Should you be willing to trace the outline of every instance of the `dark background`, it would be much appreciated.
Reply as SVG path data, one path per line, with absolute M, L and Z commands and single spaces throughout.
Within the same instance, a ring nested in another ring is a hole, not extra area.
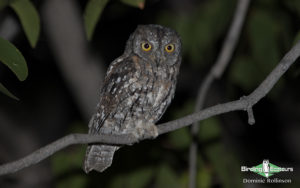
M 269 94 L 254 106 L 255 125 L 248 125 L 246 112 L 233 112 L 214 117 L 201 122 L 199 137 L 198 173 L 197 177 L 198 187 L 299 187 L 300 141 L 300 88 L 300 68 L 298 60 L 279 81 Z M 72 133 L 86 133 L 88 120 L 93 112 L 82 108 L 82 104 L 74 88 L 61 64 L 65 63 L 60 57 L 51 35 L 55 28 L 49 31 L 46 10 L 50 0 L 40 1 L 33 1 L 41 17 L 41 33 L 36 48 L 31 48 L 14 12 L 9 8 L 2 9 L 0 13 L 0 31 L 10 32 L 11 36 L 7 39 L 19 49 L 27 60 L 29 75 L 25 82 L 20 82 L 6 66 L 0 63 L 0 81 L 13 93 L 20 98 L 19 102 L 0 93 L 0 162 L 3 163 L 15 160 L 65 135 Z M 129 6 L 117 0 L 109 1 L 104 10 L 90 42 L 85 39 L 83 21 L 82 17 L 86 1 L 73 1 L 72 3 L 77 12 L 79 28 L 71 28 L 81 30 L 85 44 L 80 47 L 93 58 L 86 60 L 96 63 L 100 73 L 105 71 L 110 62 L 122 54 L 129 35 L 140 24 L 161 24 L 177 30 L 183 40 L 183 59 L 174 100 L 160 122 L 164 122 L 178 118 L 193 112 L 197 91 L 203 79 L 215 62 L 232 19 L 237 0 L 188 0 L 184 1 L 174 0 L 147 0 L 143 10 Z M 92 172 L 86 176 L 81 168 L 86 146 L 73 146 L 59 152 L 42 162 L 11 175 L 0 177 L 0 187 L 113 187 L 188 187 L 188 155 L 190 141 L 189 128 L 184 128 L 177 131 L 161 136 L 154 140 L 144 141 L 129 147 L 124 147 L 116 153 L 112 166 L 103 173 Z M 299 38 L 300 3 L 296 0 L 261 0 L 252 2 L 249 8 L 238 44 L 224 75 L 213 83 L 205 101 L 205 107 L 237 99 L 252 92 L 269 73 Z M 283 167 L 294 167 L 294 172 L 283 172 L 273 176 L 284 179 L 292 179 L 292 184 L 242 184 L 243 178 L 260 178 L 260 176 L 251 176 L 251 172 L 241 173 L 240 166 L 252 167 L 261 164 L 264 159 L 269 159 L 272 164 Z M 3 23 L 8 19 L 12 19 L 16 27 L 4 27 Z M 99 79 L 92 95 L 97 96 L 103 76 Z M 60 46 L 67 50 L 73 47 L 61 41 Z M 97 102 L 91 102 L 90 109 L 94 109 Z M 52 15 L 57 22 L 55 8 Z M 85 74 L 76 75 L 84 80 Z M 86 82 L 95 82 L 95 80 L 86 80 Z M 88 62 L 80 62 L 88 66 Z M 98 101 L 97 97 L 92 101 Z

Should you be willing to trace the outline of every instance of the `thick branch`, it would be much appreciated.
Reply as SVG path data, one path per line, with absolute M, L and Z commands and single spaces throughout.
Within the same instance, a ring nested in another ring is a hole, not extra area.
M 45 32 L 46 36 L 49 37 L 49 43 L 55 59 L 57 60 L 57 66 L 60 70 L 64 79 L 72 94 L 85 120 L 89 120 L 94 111 L 94 105 L 98 102 L 99 92 L 99 88 L 104 77 L 104 67 L 102 67 L 103 63 L 99 57 L 96 62 L 96 57 L 90 53 L 88 43 L 85 37 L 83 20 L 80 13 L 79 2 L 72 0 L 51 0 L 43 2 L 42 11 L 43 25 L 46 27 Z
M 238 100 L 226 103 L 213 106 L 192 114 L 179 119 L 158 125 L 159 134 L 163 134 L 189 125 L 195 122 L 217 115 L 232 111 L 242 110 L 246 111 L 254 105 L 270 91 L 274 85 L 286 71 L 295 61 L 300 55 L 300 40 L 284 57 L 276 67 L 259 86 L 259 87 L 252 92 L 249 96 L 243 97 Z M 0 168 L 0 175 L 4 175 L 18 171 L 26 167 L 33 165 L 50 156 L 56 152 L 68 146 L 76 144 L 101 143 L 105 144 L 130 145 L 137 142 L 132 135 L 99 135 L 77 134 L 71 134 L 59 139 L 52 143 L 34 152 L 23 158 L 16 161 L 1 165 Z M 145 137 L 144 139 L 149 139 L 149 137 Z

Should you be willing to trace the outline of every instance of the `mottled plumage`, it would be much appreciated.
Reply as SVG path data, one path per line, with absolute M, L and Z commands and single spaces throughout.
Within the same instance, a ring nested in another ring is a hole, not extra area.
M 124 134 L 131 133 L 140 140 L 147 134 L 155 138 L 158 134 L 155 124 L 161 117 L 174 96 L 176 82 L 181 60 L 181 45 L 180 38 L 176 32 L 168 28 L 157 25 L 141 25 L 133 32 L 127 42 L 124 54 L 112 62 L 108 69 L 101 92 L 100 101 L 97 107 L 97 112 L 93 117 L 89 124 L 89 134 L 97 134 L 101 133 L 108 134 Z M 92 170 L 96 170 L 101 172 L 111 165 L 114 153 L 119 147 L 115 146 L 97 144 L 88 146 L 84 164 L 84 169 L 86 173 Z

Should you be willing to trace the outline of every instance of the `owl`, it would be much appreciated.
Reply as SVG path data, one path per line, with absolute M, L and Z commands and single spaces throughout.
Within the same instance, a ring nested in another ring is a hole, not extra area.
M 100 96 L 100 101 L 97 107 L 97 111 L 93 116 L 89 124 L 89 134 L 109 134 L 113 135 L 132 134 L 138 139 L 143 139 L 146 135 L 154 138 L 159 134 L 155 124 L 161 117 L 170 103 L 174 96 L 175 88 L 181 62 L 181 41 L 179 35 L 172 29 L 158 25 L 139 25 L 136 29 L 130 36 L 128 40 L 123 54 L 112 62 L 108 68 Z M 101 172 L 108 168 L 112 163 L 114 152 L 119 149 L 119 146 L 111 145 L 93 144 L 88 146 L 83 166 L 84 171 L 87 173 L 93 170 Z

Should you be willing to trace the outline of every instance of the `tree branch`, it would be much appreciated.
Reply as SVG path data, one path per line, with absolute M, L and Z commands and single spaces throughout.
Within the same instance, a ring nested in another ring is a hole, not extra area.
M 84 26 L 82 16 L 81 17 L 79 2 L 72 0 L 52 0 L 43 2 L 42 11 L 43 25 L 46 27 L 45 32 L 46 36 L 49 37 L 49 43 L 54 56 L 57 62 L 57 66 L 60 70 L 65 81 L 70 90 L 83 117 L 88 121 L 91 115 L 94 111 L 94 105 L 98 102 L 101 83 L 105 75 L 104 69 L 102 60 L 89 52 L 89 45 L 85 37 Z
M 274 85 L 295 61 L 300 56 L 300 40 L 283 58 L 275 68 L 259 86 L 248 96 L 242 97 L 238 100 L 213 106 L 189 115 L 182 118 L 158 125 L 158 129 L 159 135 L 170 132 L 189 125 L 195 122 L 217 115 L 232 111 L 242 110 L 246 111 L 250 109 L 271 90 Z M 0 166 L 0 175 L 10 174 L 18 171 L 24 168 L 34 165 L 58 151 L 68 146 L 77 144 L 100 143 L 104 144 L 129 145 L 138 142 L 132 135 L 106 135 L 102 134 L 100 135 L 78 134 L 70 134 L 51 143 L 46 146 L 41 148 L 25 157 L 13 162 L 7 163 Z M 142 139 L 148 139 L 151 137 L 146 137 Z
M 198 111 L 202 109 L 208 91 L 214 79 L 221 77 L 231 58 L 235 48 L 240 35 L 245 18 L 251 0 L 239 0 L 236 9 L 231 25 L 224 42 L 222 48 L 214 65 L 211 69 L 209 73 L 204 79 L 198 91 L 197 99 L 196 100 L 195 111 Z M 189 188 L 196 188 L 197 164 L 197 149 L 198 145 L 197 143 L 197 139 L 193 139 L 193 140 L 190 146 L 189 153 Z M 200 127 L 195 122 L 191 129 L 191 133 L 193 137 L 197 137 L 198 132 Z M 254 123 L 254 115 L 250 122 L 250 116 L 249 117 L 249 123 Z M 248 116 L 253 114 L 249 113 Z M 249 112 L 253 111 L 248 111 Z

